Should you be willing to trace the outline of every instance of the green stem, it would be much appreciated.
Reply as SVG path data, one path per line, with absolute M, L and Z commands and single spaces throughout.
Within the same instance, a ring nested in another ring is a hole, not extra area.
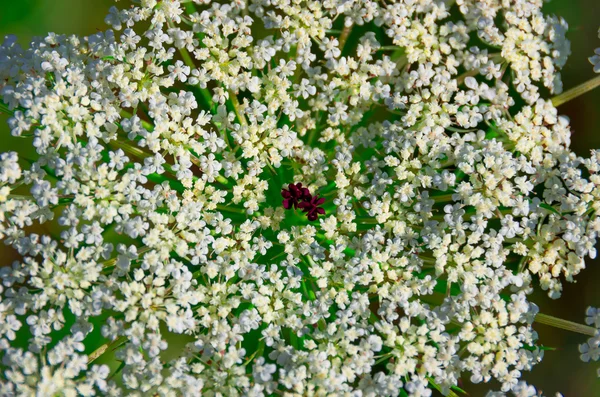
M 311 288 L 310 290 L 308 289 L 306 281 L 301 281 L 301 287 L 305 296 L 311 301 L 316 299 L 316 296 L 313 290 Z
M 223 211 L 235 213 L 243 215 L 247 215 L 246 211 L 242 209 L 234 207 L 225 206 L 225 205 L 218 204 L 217 207 L 217 208 L 219 211 Z
M 196 69 L 196 66 L 191 56 L 186 48 L 180 48 L 179 51 L 185 64 L 192 69 Z M 198 87 L 199 90 L 204 100 L 208 105 L 210 111 L 212 112 L 213 108 L 213 104 L 212 97 L 207 88 L 202 88 Z
M 548 325 L 557 328 L 578 333 L 589 336 L 595 336 L 596 332 L 595 328 L 581 324 L 558 318 L 549 315 L 538 313 L 535 318 L 536 323 Z
M 108 348 L 114 345 L 118 342 L 122 342 L 125 338 L 123 337 L 119 337 L 109 343 L 106 343 L 99 347 L 93 352 L 88 356 L 88 361 L 87 363 L 89 364 L 94 361 L 98 358 L 105 353 Z
M 434 381 L 432 377 L 427 377 L 428 380 L 431 385 L 437 390 L 441 393 L 442 392 L 442 388 L 437 384 Z M 451 389 L 450 391 L 449 389 L 448 394 L 445 395 L 448 397 L 458 397 L 458 395 L 454 392 Z
M 271 164 L 271 163 L 267 161 L 267 166 L 272 174 L 274 175 L 272 176 L 277 176 L 278 178 L 279 174 L 278 173 Z
M 107 349 L 108 349 L 110 345 L 107 343 L 105 344 L 104 344 L 98 348 L 88 356 L 88 364 L 89 364 L 95 360 L 103 354 L 104 354 Z
M 382 46 L 377 49 L 377 51 L 388 51 L 392 50 L 393 51 L 401 49 L 401 47 L 393 45 L 389 46 Z
M 229 90 L 229 97 L 233 105 L 235 112 L 240 123 L 241 124 L 245 126 L 246 124 L 247 126 L 247 122 L 244 115 L 241 111 L 239 102 L 237 96 L 233 91 Z
M 14 194 L 9 194 L 8 197 L 8 199 L 21 200 L 35 200 L 33 196 L 20 195 Z
M 557 107 L 577 97 L 586 93 L 599 86 L 600 86 L 600 75 L 585 82 L 584 83 L 564 92 L 563 93 L 552 98 L 552 102 L 553 106 Z
M 359 224 L 379 224 L 375 217 L 356 217 L 354 221 Z
M 317 129 L 315 128 L 313 129 L 312 129 L 308 135 L 307 140 L 307 145 L 310 146 L 311 146 L 317 134 Z
M 149 131 L 153 131 L 154 129 L 154 125 L 151 123 L 147 121 L 143 120 L 141 120 L 142 127 Z M 125 110 L 121 110 L 120 113 L 121 117 L 125 118 L 129 118 L 133 117 L 133 114 Z
M 191 56 L 186 48 L 180 48 L 179 51 L 185 64 L 194 70 L 196 67 Z
M 247 358 L 244 364 L 245 365 L 249 364 L 255 356 L 261 356 L 264 350 L 266 344 L 264 340 L 264 339 L 259 342 L 257 349 L 252 355 Z
M 381 364 L 380 363 L 390 359 L 392 357 L 392 353 L 387 353 L 385 354 L 384 354 L 379 358 L 375 361 L 375 365 Z
M 479 70 L 477 69 L 472 69 L 474 70 L 470 70 L 460 75 L 456 78 L 457 82 L 457 85 L 462 85 L 467 77 L 472 77 L 477 75 L 478 73 L 479 75 Z
M 122 141 L 117 139 L 117 140 L 112 141 L 111 144 L 116 147 L 123 149 L 123 151 L 127 153 L 137 157 L 143 159 L 150 156 L 151 155 L 138 148 L 128 144 Z
M 462 85 L 467 77 L 471 76 L 475 76 L 479 74 L 479 69 L 472 69 L 474 70 L 469 70 L 462 74 L 456 77 L 457 83 L 458 85 Z M 494 53 L 489 55 L 488 59 L 496 63 L 501 61 L 502 57 L 500 53 Z
M 339 46 L 340 52 L 342 52 L 348 37 L 351 31 L 352 25 L 348 26 L 345 26 L 340 35 L 338 41 L 339 39 Z
M 429 198 L 434 200 L 437 203 L 443 203 L 456 201 L 451 197 L 456 193 L 450 193 L 448 194 L 432 195 L 431 194 Z
M 4 103 L 0 101 L 0 112 L 9 115 L 14 115 L 14 111 L 9 109 Z

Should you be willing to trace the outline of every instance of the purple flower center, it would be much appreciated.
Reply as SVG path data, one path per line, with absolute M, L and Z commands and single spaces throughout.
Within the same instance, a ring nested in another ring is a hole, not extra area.
M 325 214 L 325 210 L 319 206 L 324 203 L 325 199 L 317 196 L 313 196 L 308 200 L 302 202 L 297 206 L 300 208 L 306 213 L 307 213 L 307 217 L 309 221 L 313 221 L 317 219 L 319 214 Z
M 301 183 L 289 184 L 287 189 L 283 188 L 281 194 L 283 198 L 283 205 L 285 209 L 300 209 L 306 214 L 309 221 L 313 221 L 317 219 L 319 214 L 324 216 L 325 210 L 319 206 L 324 203 L 325 199 L 317 196 L 319 195 L 312 196 L 308 188 L 303 187 Z
M 281 194 L 284 199 L 283 201 L 283 205 L 285 209 L 290 209 L 292 208 L 297 209 L 299 204 L 303 201 L 312 198 L 308 188 L 302 187 L 302 183 L 298 183 L 296 184 L 289 184 L 288 187 L 289 190 L 283 189 L 282 190 Z

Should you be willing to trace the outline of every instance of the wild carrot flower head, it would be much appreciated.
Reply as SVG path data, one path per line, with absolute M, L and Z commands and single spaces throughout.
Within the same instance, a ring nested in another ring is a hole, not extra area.
M 86 38 L 51 34 L 24 49 L 11 37 L 0 46 L 0 111 L 9 114 L 9 128 L 31 151 L 0 153 L 0 239 L 21 256 L 0 272 L 0 395 L 202 395 L 247 396 L 282 395 L 427 396 L 436 388 L 446 395 L 464 380 L 501 382 L 502 393 L 533 394 L 519 378 L 543 357 L 532 323 L 540 317 L 531 294 L 536 287 L 558 299 L 564 281 L 573 281 L 595 249 L 600 223 L 600 150 L 581 158 L 570 149 L 570 126 L 547 93 L 561 92 L 560 71 L 570 50 L 564 20 L 542 13 L 543 0 L 326 0 L 251 0 L 243 1 L 175 0 L 121 0 L 105 19 L 111 28 Z M 598 358 L 596 340 L 584 348 L 586 358 Z M 297 211 L 311 222 L 290 222 L 289 211 Z M 301 174 L 303 183 L 281 184 Z

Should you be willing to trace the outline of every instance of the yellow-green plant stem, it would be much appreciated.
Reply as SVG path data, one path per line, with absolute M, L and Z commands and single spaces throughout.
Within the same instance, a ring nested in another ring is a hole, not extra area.
M 112 145 L 121 149 L 126 153 L 132 155 L 141 159 L 144 159 L 152 155 L 150 154 L 145 152 L 137 147 L 128 144 L 124 142 L 117 139 L 118 140 L 111 141 Z
M 105 344 L 104 344 L 98 348 L 88 356 L 88 364 L 89 364 L 105 353 L 105 351 L 109 348 L 109 344 L 107 343 Z
M 440 386 L 435 383 L 432 377 L 427 377 L 428 380 L 431 385 L 437 390 L 438 390 L 441 394 L 443 389 Z M 449 389 L 446 395 L 448 397 L 459 397 L 454 391 L 450 390 Z
M 0 101 L 0 113 L 5 113 L 3 114 L 11 115 L 11 117 L 14 113 L 14 110 L 10 110 L 7 105 Z
M 476 76 L 480 73 L 478 69 L 474 69 L 465 72 L 462 74 L 456 77 L 457 83 L 458 85 L 462 85 L 467 77 L 471 77 Z M 488 58 L 494 62 L 499 62 L 503 59 L 500 53 L 492 53 L 494 54 L 490 54 Z
M 119 337 L 121 338 L 117 338 L 111 342 L 103 344 L 88 356 L 88 360 L 87 363 L 89 364 L 94 361 L 105 353 L 108 349 L 110 347 L 118 342 L 122 342 L 125 338 L 123 337 Z
M 561 94 L 556 96 L 551 99 L 553 106 L 557 107 L 592 90 L 600 85 L 600 75 L 587 81 L 580 85 L 566 91 Z
M 219 204 L 218 203 L 217 208 L 220 211 L 224 211 L 238 214 L 243 215 L 247 215 L 247 214 L 246 210 L 240 208 L 234 207 Z
M 538 313 L 535 318 L 536 323 L 548 325 L 557 328 L 578 333 L 589 336 L 594 336 L 596 333 L 596 329 L 592 327 L 562 319 L 541 313 Z
M 116 264 L 118 257 L 114 257 L 103 262 L 103 269 L 105 269 L 110 267 Z M 151 250 L 153 248 L 148 247 L 144 247 L 139 249 L 137 253 L 138 257 L 139 257 L 143 254 Z
M 153 131 L 154 127 L 155 126 L 151 123 L 142 119 L 141 118 L 141 123 L 142 127 L 146 129 L 146 130 Z M 125 110 L 121 110 L 120 113 L 121 117 L 126 118 L 130 118 L 134 115 L 133 114 Z
M 179 51 L 184 63 L 192 69 L 196 69 L 195 64 L 191 56 L 186 48 L 180 48 Z M 213 112 L 213 104 L 212 97 L 207 88 L 198 87 L 199 90 L 203 98 L 208 105 L 210 111 Z
M 8 199 L 21 200 L 29 200 L 33 201 L 36 199 L 32 196 L 21 195 L 13 194 L 9 194 L 8 197 Z
M 389 45 L 391 46 L 379 46 L 381 47 L 377 48 L 377 51 L 393 51 L 400 50 L 401 48 L 401 47 L 393 45 Z
M 245 126 L 248 124 L 244 115 L 241 111 L 241 107 L 236 94 L 233 91 L 229 90 L 229 98 L 231 101 L 238 119 L 240 123 L 241 124 Z
M 118 140 L 116 140 L 111 143 L 122 149 L 126 152 L 140 158 L 145 158 L 151 155 L 138 148 Z M 216 177 L 216 181 L 224 185 L 228 185 L 228 180 L 220 175 Z M 154 127 L 151 123 L 142 120 L 142 126 L 148 130 L 152 131 Z M 132 117 L 132 114 L 124 110 L 123 109 L 120 113 L 122 117 L 126 117 L 128 118 Z M 164 166 L 169 172 L 174 173 L 170 164 L 165 164 Z M 195 165 L 200 166 L 198 160 L 195 158 L 193 156 L 191 160 Z M 226 139 L 226 143 L 229 144 L 227 141 Z
M 352 28 L 352 25 L 348 26 L 345 26 L 340 35 L 338 41 L 339 39 L 339 48 L 342 52 L 344 47 Z

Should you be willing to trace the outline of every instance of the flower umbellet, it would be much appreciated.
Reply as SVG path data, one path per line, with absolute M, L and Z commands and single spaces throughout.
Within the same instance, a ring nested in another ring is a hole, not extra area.
M 294 184 L 289 184 L 288 189 L 282 188 L 281 194 L 284 199 L 282 203 L 285 209 L 289 209 L 293 208 L 295 209 L 299 208 L 299 204 L 306 200 L 310 200 L 311 196 L 310 192 L 308 188 L 302 186 L 302 183 L 298 183 Z
M 298 208 L 302 209 L 302 211 L 306 213 L 309 221 L 315 221 L 318 217 L 318 215 L 325 215 L 325 210 L 320 207 L 326 200 L 317 196 L 319 195 L 314 195 L 316 196 L 311 196 L 307 198 L 298 205 Z
M 534 290 L 542 290 L 555 299 L 561 296 L 563 282 L 573 282 L 595 250 L 600 224 L 600 150 L 583 157 L 571 151 L 569 121 L 556 107 L 582 90 L 562 92 L 560 72 L 570 51 L 563 19 L 543 14 L 543 0 L 286 1 L 282 0 L 214 1 L 205 0 L 121 0 L 105 19 L 111 28 L 86 37 L 50 34 L 23 48 L 10 36 L 0 45 L 0 111 L 7 114 L 10 130 L 28 150 L 0 153 L 0 239 L 20 256 L 0 272 L 0 395 L 214 395 L 235 396 L 296 395 L 429 396 L 435 388 L 447 395 L 461 382 L 499 382 L 501 390 L 488 396 L 531 395 L 536 392 L 520 378 L 543 358 L 533 322 L 564 324 L 536 311 Z M 597 337 L 582 348 L 583 359 L 600 358 Z M 310 222 L 285 222 L 287 210 L 299 210 Z M 301 182 L 278 189 L 292 175 L 301 176 Z

